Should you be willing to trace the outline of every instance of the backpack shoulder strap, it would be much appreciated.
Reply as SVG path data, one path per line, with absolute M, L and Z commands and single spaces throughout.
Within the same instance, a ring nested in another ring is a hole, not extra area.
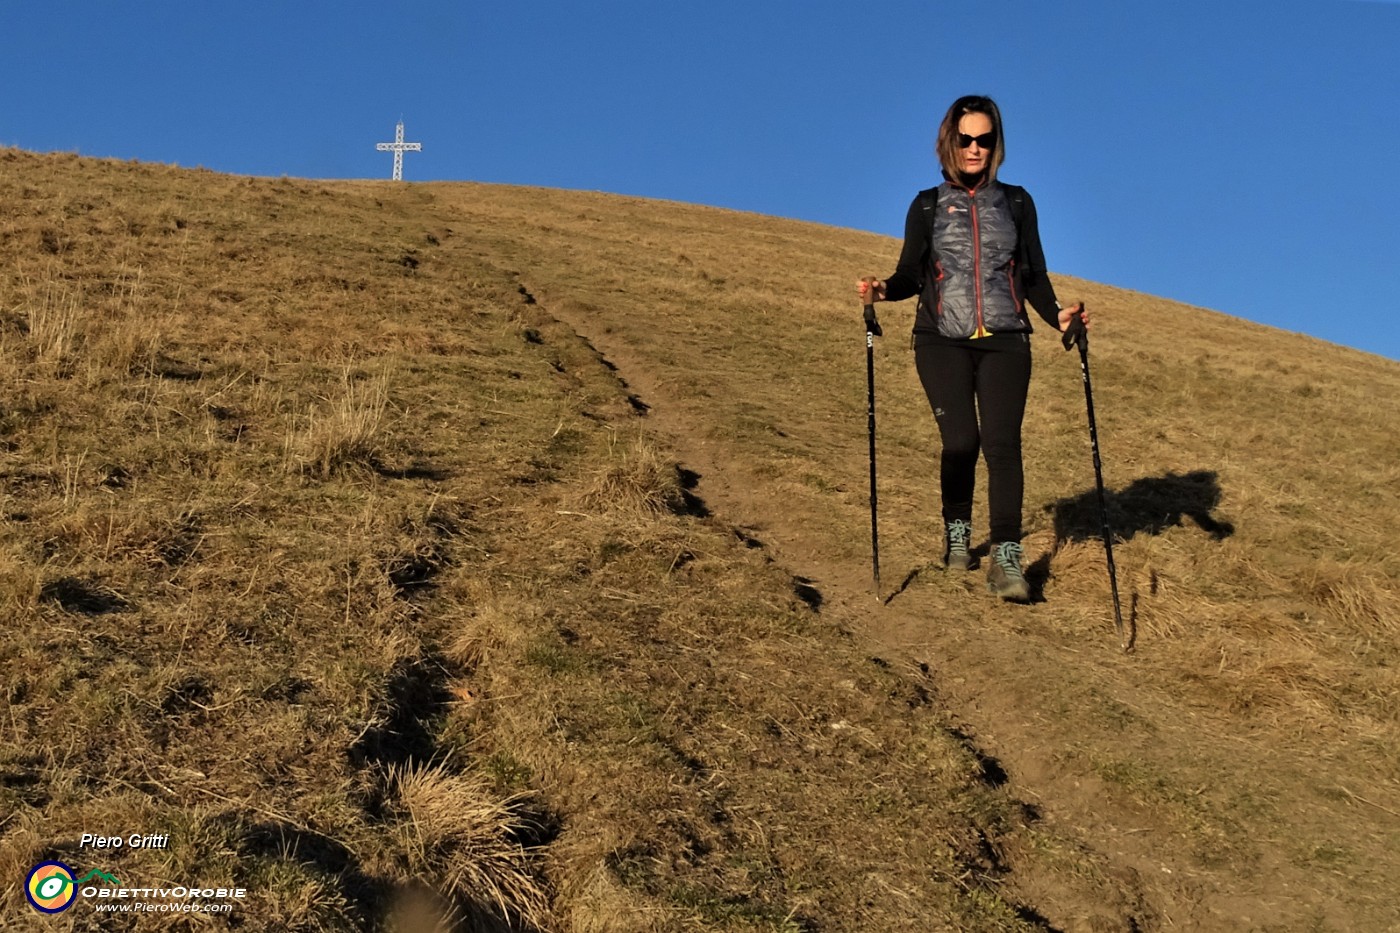
M 1024 188 L 1015 185 L 1003 184 L 1008 201 L 1013 221 L 1019 233 L 1024 223 L 1026 208 L 1026 192 Z
M 1003 184 L 1014 226 L 1017 234 L 1016 261 L 1022 277 L 1027 274 L 1029 256 L 1024 227 L 1026 218 L 1028 196 L 1024 188 L 1016 185 Z
M 938 198 L 938 186 L 921 190 L 918 195 L 928 231 L 928 238 L 924 260 L 924 274 L 927 280 L 933 276 L 937 258 L 933 238 Z M 918 296 L 918 307 L 922 310 L 925 299 L 922 288 Z M 911 350 L 914 344 L 914 336 L 911 332 Z
M 933 244 L 933 235 L 934 231 L 939 188 L 937 186 L 919 191 L 919 197 L 929 235 L 928 246 L 929 263 L 931 267 L 935 259 L 935 252 Z
M 938 187 L 933 187 L 919 192 L 919 198 L 927 221 L 932 231 L 934 212 L 936 209 L 938 197 Z

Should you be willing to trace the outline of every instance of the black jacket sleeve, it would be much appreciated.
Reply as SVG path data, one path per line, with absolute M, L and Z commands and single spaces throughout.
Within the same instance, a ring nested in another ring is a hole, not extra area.
M 1022 279 L 1029 302 L 1039 315 L 1055 330 L 1059 330 L 1058 314 L 1059 306 L 1055 292 L 1048 276 L 1044 254 L 1038 231 L 1038 220 L 1033 200 L 1027 191 L 1024 195 L 1024 210 L 1021 229 L 1018 233 L 1024 270 Z
M 911 204 L 906 218 L 904 242 L 895 272 L 886 279 L 885 297 L 887 301 L 899 301 L 920 293 L 924 284 L 923 279 L 927 265 L 927 253 L 931 239 L 926 212 L 922 209 L 921 196 L 916 196 Z

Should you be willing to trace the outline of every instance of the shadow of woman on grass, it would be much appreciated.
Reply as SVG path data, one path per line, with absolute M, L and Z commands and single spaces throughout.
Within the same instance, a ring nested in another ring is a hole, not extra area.
M 1105 503 L 1114 544 L 1125 542 L 1140 534 L 1158 535 L 1169 528 L 1182 526 L 1187 518 L 1218 542 L 1234 534 L 1234 524 L 1212 516 L 1221 499 L 1218 473 L 1200 470 L 1182 474 L 1170 472 L 1162 476 L 1136 479 L 1122 490 L 1105 489 Z M 1058 500 L 1044 507 L 1044 511 L 1052 514 L 1055 535 L 1054 546 L 1026 568 L 1025 574 L 1032 591 L 1031 602 L 1042 602 L 1053 556 L 1064 543 L 1103 539 L 1103 520 L 1095 488 L 1074 496 Z
M 1168 473 L 1162 476 L 1138 479 L 1122 490 L 1104 490 L 1110 526 L 1116 542 L 1129 540 L 1141 533 L 1157 535 L 1169 528 L 1181 526 L 1186 517 L 1218 542 L 1234 534 L 1234 525 L 1211 515 L 1219 505 L 1221 494 L 1217 472 L 1201 470 L 1184 474 Z M 1096 490 L 1091 489 L 1076 496 L 1059 500 L 1044 508 L 1053 515 L 1056 548 L 1067 542 L 1102 538 L 1102 523 Z

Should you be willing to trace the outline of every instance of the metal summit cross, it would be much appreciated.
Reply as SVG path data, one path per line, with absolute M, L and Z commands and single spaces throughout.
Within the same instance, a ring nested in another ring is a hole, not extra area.
M 394 155 L 392 181 L 402 181 L 402 173 L 403 153 L 407 151 L 422 151 L 422 143 L 404 143 L 404 124 L 401 119 L 396 126 L 395 142 L 391 143 L 376 143 L 376 151 L 392 151 Z

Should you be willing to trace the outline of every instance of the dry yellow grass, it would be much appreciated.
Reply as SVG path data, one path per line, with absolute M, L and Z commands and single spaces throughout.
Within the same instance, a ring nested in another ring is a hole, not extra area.
M 547 893 L 528 852 L 516 839 L 523 828 L 516 805 L 522 797 L 499 797 L 489 777 L 455 772 L 446 765 L 407 763 L 391 767 L 388 775 L 392 804 L 400 811 L 399 836 L 414 876 L 438 879 L 441 890 L 457 895 L 467 902 L 478 898 L 507 918 L 536 926 L 547 923 Z
M 335 397 L 322 400 L 307 416 L 305 427 L 291 431 L 286 444 L 289 462 L 324 479 L 336 472 L 355 465 L 373 468 L 378 454 L 376 445 L 389 397 L 389 378 L 387 374 L 356 380 L 347 366 Z
M 882 540 L 890 600 L 881 607 L 868 594 L 863 345 L 848 281 L 892 262 L 897 243 L 866 234 L 682 205 L 521 188 L 263 180 L 5 150 L 0 152 L 0 598 L 8 627 L 0 668 L 0 925 L 33 921 L 18 889 L 29 866 L 46 857 L 97 864 L 75 841 L 84 830 L 170 832 L 169 852 L 117 852 L 103 866 L 140 882 L 178 878 L 248 886 L 239 929 L 361 929 L 712 930 L 1381 929 L 1393 914 L 1400 759 L 1394 699 L 1400 567 L 1386 534 L 1400 511 L 1395 414 L 1374 402 L 1400 390 L 1397 364 L 1121 290 L 1061 278 L 1060 293 L 1095 307 L 1094 372 L 1123 589 L 1139 634 L 1135 657 L 1113 650 L 1077 366 L 1040 334 L 1028 435 L 1028 548 L 1041 601 L 1013 610 L 934 570 L 935 438 L 900 331 L 907 311 L 881 309 L 890 337 L 879 344 Z M 217 916 L 109 928 L 231 929 Z M 72 929 L 96 928 L 97 914 L 79 904 Z
M 598 470 L 592 485 L 581 498 L 582 508 L 616 510 L 656 514 L 684 509 L 685 505 L 676 465 L 643 436 L 639 435 L 629 443 L 615 438 L 611 440 L 606 461 Z

